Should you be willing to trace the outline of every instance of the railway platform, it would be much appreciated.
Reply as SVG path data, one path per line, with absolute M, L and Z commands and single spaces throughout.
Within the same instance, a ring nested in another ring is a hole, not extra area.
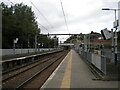
M 106 88 L 104 89 L 109 88 L 109 90 L 118 90 L 119 85 L 118 81 L 106 81 L 98 80 L 94 80 L 94 78 L 96 78 L 91 71 L 89 67 L 74 50 L 71 50 L 68 54 L 56 69 L 43 85 L 41 88 L 42 89 L 59 88 Z

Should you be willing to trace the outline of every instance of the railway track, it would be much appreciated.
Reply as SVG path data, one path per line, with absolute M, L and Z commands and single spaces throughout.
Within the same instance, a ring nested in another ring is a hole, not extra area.
M 63 52 L 61 52 L 57 53 L 52 56 L 52 55 L 48 58 L 46 58 L 43 60 L 39 62 L 37 62 L 31 65 L 29 65 L 23 68 L 13 71 L 12 71 L 8 73 L 3 75 L 3 89 L 8 88 L 15 88 L 17 89 L 26 87 L 27 84 L 28 85 L 30 85 L 30 82 L 35 81 L 33 80 L 37 80 L 39 79 L 35 79 L 36 77 L 44 75 L 43 76 L 47 76 L 45 78 L 41 78 L 45 80 L 40 80 L 39 78 L 40 83 L 42 84 L 39 84 L 39 86 L 33 88 L 40 88 L 41 86 L 53 71 L 65 56 L 67 53 L 67 51 Z M 47 70 L 51 68 L 49 67 L 53 67 L 55 68 L 48 73 L 50 74 L 43 75 L 42 73 L 43 73 Z M 58 62 L 59 62 L 57 65 L 53 65 Z M 28 88 L 30 88 L 31 86 L 28 87 L 28 86 L 27 87 Z
M 11 68 L 8 67 L 7 69 L 3 69 L 2 73 L 4 74 L 15 70 L 20 68 L 25 67 L 40 60 L 40 59 L 43 60 L 45 58 L 50 56 L 50 54 L 54 54 L 60 51 L 58 50 L 59 51 L 54 51 L 40 54 L 33 55 L 24 57 L 11 59 L 7 60 L 4 60 L 0 63 L 3 63 L 4 65 L 4 63 L 13 61 L 19 59 L 24 58 L 30 58 L 34 60 L 26 63 L 24 62 L 23 61 L 22 65 L 13 66 L 12 68 L 10 67 Z M 36 56 L 40 57 L 39 56 L 41 57 L 38 59 L 36 59 Z M 16 61 L 15 63 L 17 63 Z M 18 60 L 18 61 L 19 61 L 20 60 Z
M 43 60 L 37 60 L 29 64 L 25 65 L 22 66 L 14 69 L 12 69 L 6 72 L 3 72 L 2 82 L 3 80 L 3 82 L 9 79 L 10 78 L 11 78 L 19 74 L 24 72 L 25 71 L 30 69 L 43 63 L 49 60 L 50 60 L 50 56 L 46 56 L 46 59 L 45 57 L 41 59 Z

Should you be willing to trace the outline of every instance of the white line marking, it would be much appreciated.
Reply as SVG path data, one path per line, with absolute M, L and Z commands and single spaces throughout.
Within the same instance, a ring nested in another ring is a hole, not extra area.
M 33 55 L 34 57 L 38 55 Z
M 17 60 L 21 59 L 25 59 L 27 57 L 23 57 L 19 58 L 16 58 Z
M 45 89 L 48 84 L 54 76 L 58 70 L 61 66 L 62 64 L 66 59 L 70 53 L 71 52 L 69 52 L 60 64 L 51 75 L 42 86 L 40 90 L 43 89 L 41 90 Z

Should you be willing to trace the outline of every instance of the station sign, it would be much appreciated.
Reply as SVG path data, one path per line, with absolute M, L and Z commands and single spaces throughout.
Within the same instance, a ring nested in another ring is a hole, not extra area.
M 14 41 L 14 43 L 17 43 L 18 42 L 18 38 L 17 37 Z
M 104 39 L 104 40 L 112 38 L 110 37 L 112 36 L 110 31 L 106 28 L 102 30 L 101 29 L 101 33 Z

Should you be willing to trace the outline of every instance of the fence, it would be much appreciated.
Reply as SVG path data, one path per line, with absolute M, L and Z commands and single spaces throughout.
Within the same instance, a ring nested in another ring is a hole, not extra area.
M 107 62 L 106 61 L 106 57 L 102 55 L 95 54 L 91 52 L 85 51 L 81 49 L 80 50 L 79 48 L 78 53 L 82 56 L 89 62 L 97 68 L 106 75 L 107 71 L 106 73 L 106 66 Z
M 35 49 L 15 49 L 15 51 L 12 49 L 0 49 L 0 56 L 8 55 L 21 54 L 28 53 L 32 53 L 36 52 Z M 39 48 L 41 49 L 37 49 L 37 53 L 39 51 L 43 51 L 54 50 L 54 48 Z

